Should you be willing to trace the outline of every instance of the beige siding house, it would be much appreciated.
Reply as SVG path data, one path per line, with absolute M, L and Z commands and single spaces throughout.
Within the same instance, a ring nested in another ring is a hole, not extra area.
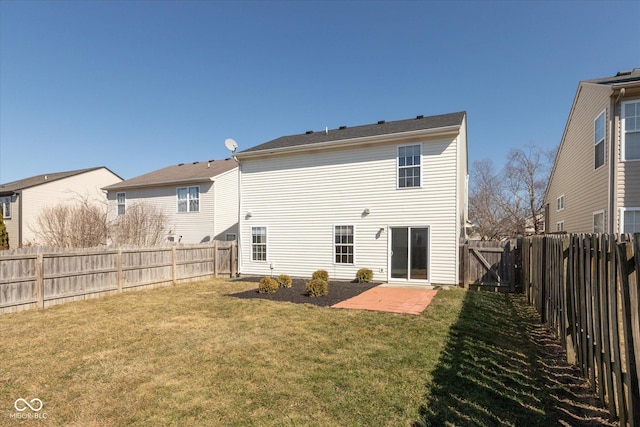
M 317 269 L 327 270 L 332 278 L 352 280 L 360 267 L 374 270 L 374 280 L 425 285 L 458 283 L 458 245 L 465 236 L 464 226 L 467 219 L 467 158 L 466 113 L 449 114 L 352 127 L 347 127 L 282 137 L 238 153 L 241 184 L 239 258 L 239 271 L 244 275 L 288 274 L 292 276 L 309 277 Z
M 583 81 L 579 85 L 556 158 L 545 196 L 545 219 L 547 232 L 563 231 L 579 233 L 604 232 L 609 233 L 640 232 L 640 68 L 618 73 L 614 76 Z
M 4 220 L 8 230 L 11 248 L 20 247 L 27 244 L 39 244 L 37 220 L 43 209 L 53 207 L 59 204 L 72 203 L 85 199 L 99 203 L 106 203 L 106 195 L 100 188 L 122 181 L 120 177 L 105 167 L 92 168 L 72 171 L 44 174 L 0 185 L 0 203 Z
M 108 194 L 110 218 L 114 219 L 119 215 L 125 214 L 128 206 L 140 203 L 148 203 L 160 209 L 168 219 L 167 240 L 184 243 L 203 243 L 215 240 L 233 240 L 237 239 L 238 207 L 238 164 L 231 159 L 174 165 L 105 187 Z

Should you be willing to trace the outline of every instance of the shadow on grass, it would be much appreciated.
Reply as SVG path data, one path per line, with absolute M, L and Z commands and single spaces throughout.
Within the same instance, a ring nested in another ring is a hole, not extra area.
M 562 349 L 538 321 L 536 313 L 526 302 L 523 296 L 469 291 L 466 295 L 459 318 L 451 330 L 446 347 L 435 371 L 433 380 L 427 391 L 426 401 L 420 409 L 420 419 L 412 426 L 495 426 L 502 425 L 525 426 L 576 425 L 584 426 L 617 425 L 608 420 L 609 416 L 580 375 L 576 367 L 567 364 Z

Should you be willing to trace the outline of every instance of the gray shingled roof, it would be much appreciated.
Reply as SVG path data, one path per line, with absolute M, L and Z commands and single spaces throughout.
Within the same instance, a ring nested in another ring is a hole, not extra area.
M 239 158 L 244 153 L 249 153 L 277 149 L 285 149 L 290 147 L 305 146 L 326 142 L 393 134 L 413 131 L 442 128 L 461 125 L 466 112 L 458 112 L 449 114 L 430 116 L 426 117 L 420 116 L 410 119 L 377 123 L 352 127 L 346 127 L 342 126 L 338 129 L 322 130 L 320 131 L 281 137 L 245 150 L 239 153 Z
M 205 182 L 216 176 L 233 169 L 237 167 L 237 163 L 231 159 L 214 160 L 184 164 L 173 165 L 114 184 L 103 188 L 108 191 L 129 188 L 144 187 L 185 183 Z
M 63 172 L 47 173 L 3 184 L 0 184 L 0 195 L 12 194 L 13 192 L 33 187 L 47 183 L 81 174 L 103 168 L 108 169 L 108 168 L 102 166 L 98 167 Z
M 640 81 L 640 68 L 635 68 L 630 71 L 623 71 L 619 72 L 614 76 L 592 79 L 586 80 L 585 82 L 605 85 L 622 83 Z

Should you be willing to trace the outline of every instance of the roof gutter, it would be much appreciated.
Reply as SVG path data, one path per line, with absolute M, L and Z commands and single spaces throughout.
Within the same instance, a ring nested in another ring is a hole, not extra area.
M 259 157 L 265 155 L 310 151 L 336 147 L 361 145 L 397 139 L 425 136 L 441 136 L 458 135 L 461 125 L 453 125 L 451 126 L 413 131 L 379 135 L 330 141 L 269 149 L 237 153 L 236 157 L 241 160 L 246 158 Z

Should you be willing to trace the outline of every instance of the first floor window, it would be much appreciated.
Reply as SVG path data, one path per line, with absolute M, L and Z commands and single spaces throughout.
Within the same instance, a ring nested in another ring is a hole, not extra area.
M 199 212 L 199 186 L 194 186 L 190 187 L 183 187 L 177 188 L 178 212 Z
M 125 214 L 126 206 L 126 193 L 122 192 L 118 192 L 116 196 L 117 202 L 117 214 L 119 215 L 123 215 Z
M 402 146 L 398 147 L 398 188 L 421 187 L 421 145 Z
M 354 264 L 354 226 L 349 225 L 334 226 L 334 259 L 336 264 Z
M 622 211 L 622 221 L 621 219 L 622 227 L 622 233 L 640 233 L 640 208 L 636 209 L 627 209 Z
M 266 227 L 251 227 L 252 235 L 252 261 L 267 261 L 267 231 Z
M 561 221 L 556 223 L 556 230 L 557 232 L 561 232 L 565 231 L 564 222 L 565 221 Z
M 622 104 L 622 146 L 624 155 L 623 160 L 640 160 L 640 100 L 635 101 L 626 102 Z
M 603 210 L 593 213 L 593 232 L 596 233 L 605 233 L 605 211 Z
M 237 235 L 234 233 L 226 233 L 225 238 L 226 241 L 235 241 L 237 239 Z
M 5 198 L 0 198 L 1 210 L 2 216 L 7 219 L 11 218 L 11 197 L 3 197 Z

